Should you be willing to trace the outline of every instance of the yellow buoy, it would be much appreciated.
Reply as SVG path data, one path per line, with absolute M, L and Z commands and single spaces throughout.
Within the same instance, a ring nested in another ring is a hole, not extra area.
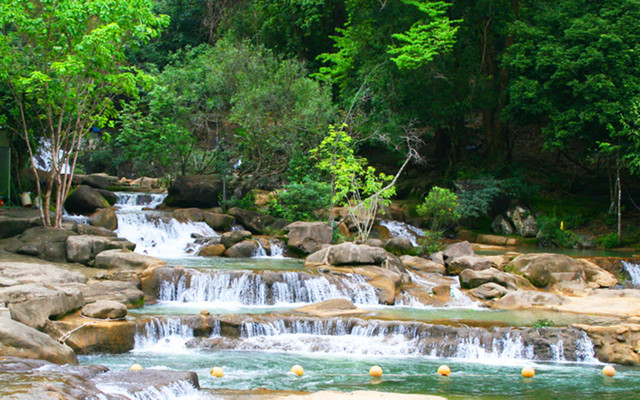
M 528 366 L 523 368 L 521 373 L 523 377 L 527 378 L 531 378 L 534 377 L 535 373 L 535 370 L 531 367 Z
M 451 372 L 449 367 L 446 365 L 442 365 L 438 368 L 437 373 L 443 376 L 449 376 Z
M 210 372 L 211 375 L 217 378 L 223 377 L 224 373 L 222 368 L 220 367 L 213 367 Z
M 143 370 L 143 367 L 139 364 L 134 364 L 130 366 L 130 371 L 139 371 Z
M 614 367 L 609 365 L 603 368 L 602 373 L 606 376 L 612 377 L 615 375 L 616 371 Z
M 304 374 L 304 370 L 302 366 L 298 365 L 295 365 L 291 367 L 291 372 L 297 374 L 295 375 L 301 376 Z
M 372 366 L 369 371 L 370 376 L 375 377 L 373 378 L 378 378 L 382 376 L 383 372 L 382 368 L 380 366 L 374 365 L 376 366 Z

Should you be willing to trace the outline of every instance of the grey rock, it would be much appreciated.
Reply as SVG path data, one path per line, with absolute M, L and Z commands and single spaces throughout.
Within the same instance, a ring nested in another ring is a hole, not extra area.
M 475 256 L 475 253 L 472 248 L 468 241 L 461 241 L 463 242 L 458 242 L 451 245 L 447 246 L 443 252 L 443 258 L 445 263 L 449 263 L 452 260 L 458 257 L 465 256 Z
M 485 283 L 469 291 L 470 294 L 475 297 L 482 300 L 491 300 L 505 296 L 510 291 L 503 286 L 492 282 L 488 282 L 490 283 Z
M 424 258 L 406 255 L 400 257 L 405 267 L 412 269 L 429 273 L 435 273 L 443 275 L 446 273 L 446 269 L 444 265 L 429 259 L 424 259 Z
M 460 284 L 462 288 L 469 289 L 475 288 L 487 283 L 495 283 L 511 290 L 516 290 L 520 288 L 534 289 L 527 279 L 520 276 L 504 272 L 494 268 L 488 268 L 490 269 L 479 270 L 465 269 L 460 274 Z
M 77 224 L 75 230 L 78 234 L 83 235 L 97 236 L 112 237 L 117 237 L 117 234 L 111 230 L 106 228 L 84 224 Z
M 274 217 L 259 212 L 242 209 L 234 207 L 226 211 L 235 218 L 235 220 L 248 230 L 254 234 L 261 234 L 265 233 L 266 228 L 271 226 L 276 221 Z
M 119 319 L 124 318 L 127 314 L 127 309 L 125 305 L 116 301 L 105 300 L 101 300 L 96 302 L 85 305 L 82 309 L 82 315 L 92 318 L 103 319 Z
M 77 364 L 77 358 L 72 349 L 65 345 L 59 343 L 49 336 L 17 321 L 9 319 L 0 319 L 0 356 L 5 357 L 16 357 L 45 360 L 58 364 Z
M 24 233 L 17 237 L 12 239 L 11 243 L 6 248 L 7 251 L 36 257 L 51 261 L 60 262 L 66 262 L 66 242 L 68 237 L 77 233 L 63 229 L 39 227 L 28 228 Z
M 232 225 L 234 221 L 234 217 L 230 215 L 218 213 L 208 212 L 204 212 L 203 215 L 204 220 L 210 227 L 216 231 L 220 232 L 226 232 L 230 230 Z
M 305 222 L 299 221 L 288 225 L 284 228 L 288 233 L 288 246 L 302 253 L 311 253 L 320 249 L 323 245 L 331 243 L 333 233 L 331 228 L 326 224 L 322 222 Z
M 244 230 L 236 230 L 223 233 L 220 239 L 220 243 L 221 243 L 227 248 L 229 248 L 236 244 L 241 242 L 252 237 L 252 233 L 248 231 Z
M 463 270 L 469 269 L 478 271 L 487 269 L 492 268 L 496 268 L 494 262 L 487 258 L 478 256 L 470 256 L 466 255 L 464 256 L 456 257 L 449 261 L 446 266 L 448 274 L 452 275 L 456 275 L 460 274 Z
M 168 196 L 165 202 L 168 206 L 189 208 L 187 207 L 206 208 L 215 207 L 219 205 L 219 198 L 222 193 L 222 182 L 218 177 L 211 175 L 196 175 L 192 176 L 179 176 L 168 189 Z
M 257 252 L 259 247 L 258 243 L 254 240 L 245 240 L 235 244 L 226 250 L 224 254 L 228 257 L 233 258 L 249 258 L 255 256 Z
M 513 226 L 506 216 L 502 215 L 497 215 L 494 219 L 491 225 L 492 231 L 499 234 L 506 235 L 513 235 L 517 232 Z
M 132 250 L 135 248 L 135 244 L 126 240 L 101 236 L 78 235 L 76 236 L 68 236 L 66 243 L 66 256 L 68 261 L 73 262 L 78 262 L 87 264 L 95 259 L 96 255 L 105 250 L 116 249 L 125 249 Z
M 90 219 L 91 225 L 111 230 L 116 230 L 118 227 L 117 217 L 114 210 L 111 208 L 102 208 L 91 214 Z
M 413 250 L 413 246 L 410 240 L 406 238 L 392 238 L 385 241 L 384 246 L 385 250 L 398 255 L 407 254 L 411 253 Z
M 71 288 L 82 292 L 85 302 L 90 303 L 106 300 L 112 300 L 133 307 L 140 307 L 144 302 L 144 293 L 138 288 L 134 282 L 113 280 L 114 281 L 94 281 L 87 283 L 68 283 L 60 285 L 59 288 Z
M 378 266 L 403 274 L 407 272 L 401 259 L 381 248 L 355 244 L 351 242 L 347 242 L 337 245 L 332 245 L 316 252 L 308 256 L 305 261 L 305 265 L 310 267 L 323 265 L 344 266 L 354 266 L 361 265 Z
M 507 212 L 507 216 L 512 222 L 518 234 L 524 237 L 535 237 L 538 232 L 537 223 L 535 217 L 532 212 L 528 209 L 522 206 L 517 205 L 510 208 Z
M 38 210 L 26 208 L 14 208 L 2 207 L 0 210 L 0 239 L 19 235 L 30 228 L 40 226 L 42 225 L 41 219 Z
M 106 199 L 97 191 L 91 187 L 86 185 L 81 185 L 70 193 L 64 203 L 64 206 L 67 211 L 72 214 L 77 214 L 88 215 L 94 213 L 97 209 L 110 207 L 110 205 Z
M 150 267 L 165 265 L 166 262 L 157 258 L 132 252 L 127 250 L 105 250 L 97 255 L 95 259 L 94 266 L 96 268 L 108 269 L 115 268 L 126 269 L 143 270 Z

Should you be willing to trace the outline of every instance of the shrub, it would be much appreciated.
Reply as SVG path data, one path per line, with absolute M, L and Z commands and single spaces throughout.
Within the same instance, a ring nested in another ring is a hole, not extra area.
M 616 232 L 613 232 L 606 235 L 597 238 L 596 240 L 596 244 L 604 248 L 612 248 L 616 247 L 620 245 L 620 241 L 618 240 L 618 236 Z
M 539 245 L 542 247 L 557 247 L 572 248 L 577 247 L 580 241 L 577 235 L 571 231 L 562 229 L 560 220 L 554 216 L 551 217 L 547 216 L 540 216 L 537 221 L 539 230 L 538 235 Z
M 531 325 L 535 328 L 552 327 L 554 326 L 554 322 L 548 319 L 538 319 Z
M 443 231 L 425 231 L 425 235 L 417 240 L 418 242 L 418 249 L 417 254 L 426 256 L 435 253 L 444 249 L 443 243 L 439 240 L 443 237 Z
M 477 179 L 455 182 L 458 194 L 459 211 L 462 218 L 487 216 L 490 210 L 491 202 L 501 194 L 502 190 L 501 182 L 492 177 L 485 177 Z
M 284 218 L 290 221 L 305 220 L 305 221 L 321 219 L 321 214 L 326 211 L 330 204 L 330 184 L 307 179 L 302 182 L 285 185 L 282 189 L 277 192 L 277 198 L 269 206 L 269 212 L 276 217 Z
M 441 232 L 459 220 L 461 216 L 458 204 L 458 197 L 448 189 L 442 188 L 435 186 L 430 191 L 422 204 L 417 207 L 417 213 L 431 221 L 430 227 L 432 231 Z

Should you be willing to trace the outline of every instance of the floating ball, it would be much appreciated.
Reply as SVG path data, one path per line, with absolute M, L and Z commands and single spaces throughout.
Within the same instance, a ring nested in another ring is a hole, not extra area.
M 220 378 L 224 376 L 223 369 L 220 367 L 213 367 L 210 372 L 211 375 L 217 378 Z
M 521 373 L 523 377 L 527 378 L 531 378 L 534 377 L 535 373 L 535 370 L 531 367 L 528 366 L 523 368 Z
M 614 367 L 609 365 L 603 368 L 602 373 L 606 376 L 612 377 L 615 375 L 616 371 Z
M 376 365 L 377 366 L 372 366 L 369 371 L 370 376 L 376 378 L 382 377 L 383 371 L 381 367 Z
M 437 373 L 443 376 L 449 376 L 451 372 L 450 368 L 446 365 L 442 365 L 438 368 Z
M 139 364 L 134 364 L 130 366 L 130 371 L 139 371 L 143 370 L 143 367 Z
M 302 366 L 298 365 L 295 365 L 291 367 L 291 372 L 297 374 L 295 375 L 301 376 L 304 374 L 304 370 Z

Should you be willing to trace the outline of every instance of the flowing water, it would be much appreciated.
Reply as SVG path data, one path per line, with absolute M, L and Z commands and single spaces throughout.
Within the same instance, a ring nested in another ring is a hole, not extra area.
M 618 366 L 615 378 L 603 377 L 602 365 L 594 356 L 593 344 L 584 332 L 567 327 L 573 323 L 611 324 L 616 319 L 555 313 L 485 310 L 465 296 L 456 280 L 449 278 L 452 300 L 446 308 L 429 306 L 407 293 L 402 295 L 398 305 L 388 306 L 380 303 L 376 290 L 362 275 L 325 273 L 305 269 L 301 261 L 284 258 L 272 245 L 270 254 L 264 251 L 254 258 L 240 260 L 196 257 L 198 247 L 192 234 L 214 238 L 220 235 L 203 223 L 177 221 L 164 213 L 143 210 L 161 199 L 122 195 L 118 234 L 138 244 L 137 251 L 167 259 L 170 265 L 180 265 L 182 272 L 161 285 L 156 304 L 131 311 L 131 317 L 145 321 L 138 330 L 134 349 L 128 353 L 81 356 L 81 362 L 103 364 L 115 370 L 126 369 L 136 362 L 147 368 L 166 368 L 197 371 L 202 388 L 246 390 L 260 388 L 309 391 L 330 390 L 372 390 L 440 395 L 452 399 L 585 399 L 634 399 L 640 391 L 640 369 Z M 349 299 L 367 312 L 366 316 L 321 319 L 295 314 L 292 310 L 303 305 L 335 298 Z M 414 286 L 426 293 L 443 282 L 418 273 L 411 273 Z M 185 387 L 173 387 L 168 395 L 153 393 L 141 398 L 201 398 Z M 372 380 L 368 375 L 369 366 L 379 364 L 385 372 L 382 380 Z M 198 314 L 203 308 L 210 312 L 206 334 L 192 323 L 206 319 Z M 534 366 L 537 373 L 534 379 L 521 378 L 520 371 L 524 365 Z M 557 328 L 530 328 L 538 319 L 551 319 Z M 441 377 L 435 372 L 442 363 L 452 368 L 451 377 Z M 208 373 L 213 366 L 224 367 L 224 378 L 214 378 Z M 303 377 L 292 374 L 289 370 L 296 363 L 306 369 Z
M 631 283 L 635 286 L 636 286 L 640 287 L 640 265 L 624 261 L 622 261 L 622 264 L 627 272 L 628 272 L 631 278 Z

